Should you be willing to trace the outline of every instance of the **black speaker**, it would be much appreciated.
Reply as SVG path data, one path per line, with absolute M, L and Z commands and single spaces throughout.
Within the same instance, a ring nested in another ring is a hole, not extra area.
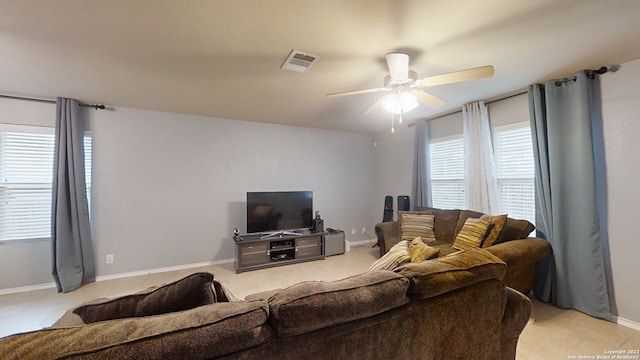
M 313 224 L 312 231 L 315 233 L 319 233 L 324 232 L 324 220 L 319 218 L 315 218 L 314 220 L 313 218 Z
M 383 222 L 388 222 L 393 221 L 393 200 L 392 196 L 385 196 L 384 207 L 383 218 Z
M 407 195 L 401 195 L 397 197 L 398 208 L 398 211 L 410 211 L 410 197 Z

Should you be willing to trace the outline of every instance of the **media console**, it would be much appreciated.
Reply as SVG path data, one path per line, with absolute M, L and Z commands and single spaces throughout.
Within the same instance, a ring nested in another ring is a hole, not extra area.
M 324 233 L 320 233 L 304 232 L 299 234 L 292 234 L 282 233 L 275 236 L 263 237 L 259 234 L 242 235 L 235 241 L 236 247 L 235 267 L 236 273 L 282 265 L 323 259 L 325 258 L 324 249 Z

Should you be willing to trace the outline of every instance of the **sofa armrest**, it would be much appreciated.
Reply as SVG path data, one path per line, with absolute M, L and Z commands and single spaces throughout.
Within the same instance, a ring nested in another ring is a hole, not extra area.
M 513 240 L 491 246 L 483 249 L 490 252 L 498 257 L 506 263 L 508 267 L 518 266 L 522 266 L 527 264 L 536 263 L 551 253 L 551 247 L 550 243 L 543 239 L 537 238 L 529 238 L 523 239 Z
M 489 252 L 493 254 L 502 260 L 507 264 L 507 273 L 504 279 L 506 285 L 519 291 L 526 294 L 534 287 L 537 276 L 537 263 L 549 255 L 552 251 L 551 246 L 546 240 L 537 238 L 529 238 L 525 239 L 512 240 L 485 248 Z
M 507 287 L 507 300 L 505 309 L 501 323 L 501 350 L 502 359 L 515 359 L 517 343 L 519 337 L 529 320 L 532 308 L 531 300 L 521 293 L 511 288 Z
M 378 239 L 378 244 L 380 247 L 380 255 L 381 257 L 395 244 L 400 241 L 400 227 L 398 221 L 394 221 L 392 222 L 383 222 L 375 224 L 375 232 Z

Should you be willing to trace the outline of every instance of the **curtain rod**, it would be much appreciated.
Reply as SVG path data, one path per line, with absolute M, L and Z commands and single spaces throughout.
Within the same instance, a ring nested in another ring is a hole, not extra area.
M 56 100 L 47 99 L 33 98 L 29 97 L 15 96 L 0 94 L 0 98 L 4 98 L 16 100 L 31 101 L 36 102 L 56 104 Z M 101 104 L 87 104 L 81 103 L 78 105 L 85 107 L 91 107 L 95 109 L 95 110 L 99 110 L 99 109 L 103 110 L 106 108 L 105 105 Z
M 485 104 L 489 104 L 524 94 L 526 94 L 528 90 L 526 89 L 520 89 L 513 92 L 508 93 L 500 95 L 496 97 L 491 98 L 485 101 Z M 451 110 L 447 112 L 438 115 L 434 117 L 423 119 L 429 121 L 441 118 L 450 115 L 463 111 L 461 107 L 460 108 Z M 416 124 L 412 123 L 408 125 L 410 127 Z
M 528 88 L 524 88 L 513 92 L 497 96 L 498 97 L 491 98 L 485 101 L 486 104 L 491 104 L 491 103 L 503 100 L 520 95 L 528 93 Z M 603 66 L 597 69 L 587 70 L 589 76 L 601 75 L 610 72 L 615 72 L 619 70 L 620 66 L 618 65 L 611 65 L 609 66 Z M 426 118 L 425 120 L 429 121 L 441 118 L 455 113 L 462 112 L 462 108 L 456 109 L 443 113 L 431 118 Z M 556 81 L 556 86 L 563 81 L 561 80 Z M 408 126 L 412 126 L 415 124 L 411 124 Z

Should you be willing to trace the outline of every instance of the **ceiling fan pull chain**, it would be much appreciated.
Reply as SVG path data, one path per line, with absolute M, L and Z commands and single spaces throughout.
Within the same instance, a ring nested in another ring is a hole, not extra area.
M 395 133 L 394 122 L 394 115 L 392 112 L 391 117 L 391 133 L 393 134 Z

